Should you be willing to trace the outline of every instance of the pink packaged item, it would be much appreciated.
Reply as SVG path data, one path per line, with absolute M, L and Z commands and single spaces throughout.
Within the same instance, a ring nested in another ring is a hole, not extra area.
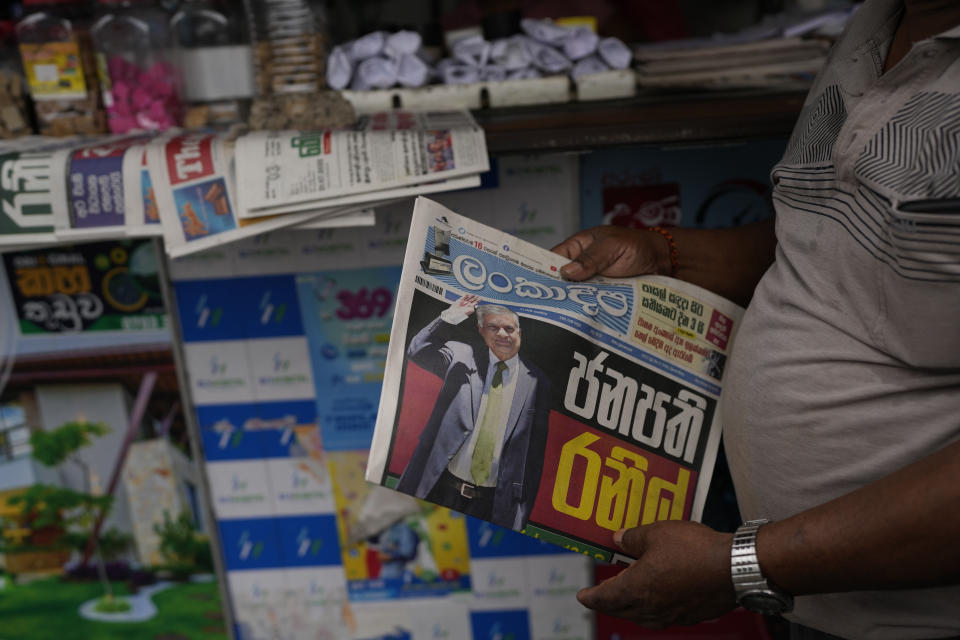
M 169 61 L 170 41 L 167 13 L 150 3 L 136 0 L 100 0 L 101 14 L 92 28 L 94 44 L 100 57 L 104 101 L 107 112 L 109 129 L 115 133 L 125 133 L 132 130 L 161 131 L 181 124 L 183 113 L 183 105 L 180 95 L 178 70 Z

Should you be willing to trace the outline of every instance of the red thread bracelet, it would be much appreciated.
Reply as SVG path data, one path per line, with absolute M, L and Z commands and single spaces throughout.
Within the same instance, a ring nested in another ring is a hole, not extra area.
M 656 226 L 648 228 L 649 231 L 655 232 L 661 234 L 668 242 L 670 253 L 670 259 L 671 269 L 669 275 L 674 276 L 678 270 L 679 252 L 675 239 L 670 231 L 660 226 Z

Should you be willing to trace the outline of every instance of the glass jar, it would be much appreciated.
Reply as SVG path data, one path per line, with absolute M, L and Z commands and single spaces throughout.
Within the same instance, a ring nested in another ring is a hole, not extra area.
M 0 20 L 0 138 L 6 139 L 29 135 L 32 131 L 26 103 L 26 84 L 17 49 L 15 33 L 15 24 L 9 20 Z
M 25 75 L 34 103 L 40 133 L 50 135 L 95 134 L 106 130 L 96 71 L 95 59 L 88 29 L 92 16 L 87 0 L 24 0 L 24 16 L 15 27 Z
M 254 94 L 253 54 L 242 4 L 223 0 L 184 0 L 170 22 L 175 49 L 177 66 L 180 70 L 184 99 L 189 104 L 184 124 L 188 127 L 229 124 L 243 119 L 246 103 Z
M 255 59 L 257 78 L 257 90 L 259 95 L 315 93 L 324 87 L 327 51 L 326 18 L 322 4 L 308 0 L 247 0 L 249 5 L 251 29 L 256 48 Z
M 91 31 L 98 58 L 98 65 L 110 132 L 121 133 L 136 130 L 161 131 L 181 124 L 183 107 L 180 96 L 179 73 L 172 61 L 171 39 L 168 25 L 169 15 L 150 0 L 99 0 L 100 10 Z

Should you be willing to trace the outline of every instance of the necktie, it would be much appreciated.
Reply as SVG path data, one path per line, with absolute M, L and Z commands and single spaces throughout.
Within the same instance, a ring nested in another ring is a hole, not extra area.
M 490 474 L 501 415 L 503 373 L 508 366 L 502 361 L 498 361 L 486 402 L 486 407 L 479 426 L 479 431 L 471 462 L 471 473 L 475 483 L 482 484 L 488 480 Z

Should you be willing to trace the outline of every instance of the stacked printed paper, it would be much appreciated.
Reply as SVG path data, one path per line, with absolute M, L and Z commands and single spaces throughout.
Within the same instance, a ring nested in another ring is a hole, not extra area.
M 364 117 L 351 131 L 259 132 L 236 138 L 227 134 L 202 131 L 168 132 L 159 136 L 145 135 L 63 139 L 27 138 L 0 145 L 0 247 L 19 247 L 122 237 L 163 236 L 168 255 L 176 257 L 281 228 L 296 226 L 315 228 L 373 225 L 372 207 L 406 196 L 467 188 L 479 185 L 479 174 L 489 168 L 483 133 L 467 112 L 418 114 L 391 112 Z
M 352 131 L 290 132 L 254 132 L 237 140 L 237 175 L 240 192 L 240 219 L 308 211 L 327 211 L 334 207 L 365 205 L 380 200 L 466 188 L 479 185 L 479 174 L 489 169 L 484 133 L 467 111 L 413 113 L 393 110 L 362 117 Z

